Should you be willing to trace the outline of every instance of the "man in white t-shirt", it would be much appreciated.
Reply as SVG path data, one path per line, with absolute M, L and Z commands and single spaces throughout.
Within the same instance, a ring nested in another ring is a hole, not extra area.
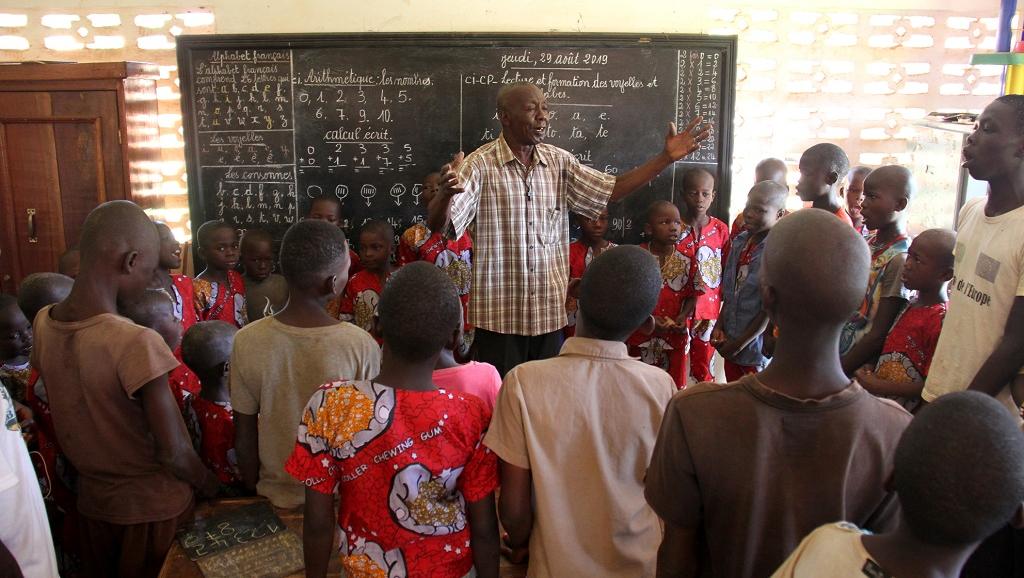
M 962 208 L 958 221 L 958 235 L 955 253 L 954 277 L 950 284 L 951 299 L 922 398 L 928 403 L 945 394 L 966 389 L 979 391 L 995 396 L 1012 408 L 1013 404 L 1008 386 L 1020 372 L 1024 361 L 1024 96 L 1008 95 L 996 99 L 982 113 L 963 150 L 963 165 L 975 179 L 988 181 L 990 188 L 987 198 L 972 200 Z
M 5 387 L 0 383 L 0 508 L 4 521 L 0 526 L 0 542 L 12 554 L 25 577 L 58 577 L 54 549 L 41 494 L 16 415 L 13 401 Z

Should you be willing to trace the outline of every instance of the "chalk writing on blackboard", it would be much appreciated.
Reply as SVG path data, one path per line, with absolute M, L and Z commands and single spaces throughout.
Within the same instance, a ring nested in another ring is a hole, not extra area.
M 195 560 L 284 531 L 287 527 L 274 512 L 269 504 L 264 502 L 240 507 L 208 518 L 199 519 L 187 528 L 179 532 L 178 539 L 188 558 Z
M 206 578 L 234 578 L 238 577 L 257 578 L 278 578 L 295 573 L 303 569 L 302 546 L 301 541 L 295 533 L 287 530 L 253 542 L 242 544 L 221 552 L 199 559 L 197 563 Z
M 544 141 L 571 152 L 580 163 L 617 176 L 644 162 L 662 147 L 668 120 L 683 126 L 696 114 L 716 126 L 711 137 L 681 163 L 702 166 L 717 174 L 719 191 L 728 191 L 735 39 L 677 35 L 654 38 L 544 36 L 535 38 L 493 36 L 466 39 L 425 35 L 379 37 L 262 35 L 240 39 L 225 37 L 182 37 L 178 41 L 183 93 L 189 108 L 185 121 L 195 228 L 209 218 L 222 218 L 242 228 L 259 227 L 270 230 L 277 239 L 307 211 L 314 199 L 333 196 L 343 203 L 343 221 L 355 227 L 369 219 L 389 220 L 403 228 L 422 220 L 426 210 L 420 187 L 423 177 L 450 160 L 458 150 L 468 153 L 501 133 L 494 101 L 501 86 L 515 82 L 534 82 L 545 92 L 550 108 Z M 634 242 L 641 227 L 631 221 L 654 199 L 673 199 L 676 166 L 612 210 L 611 236 L 618 242 Z

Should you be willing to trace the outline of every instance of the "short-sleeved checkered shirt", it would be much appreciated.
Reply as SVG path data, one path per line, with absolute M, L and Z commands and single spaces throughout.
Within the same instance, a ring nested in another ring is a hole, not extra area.
M 569 279 L 568 256 L 569 238 L 568 211 L 593 219 L 606 207 L 612 193 L 616 178 L 583 165 L 568 151 L 546 144 L 536 145 L 532 165 L 528 167 L 515 157 L 502 136 L 482 146 L 465 158 L 458 174 L 466 190 L 452 198 L 450 224 L 457 238 L 475 220 L 475 254 L 468 322 L 479 328 L 499 333 L 534 336 L 558 330 L 566 325 L 564 303 Z

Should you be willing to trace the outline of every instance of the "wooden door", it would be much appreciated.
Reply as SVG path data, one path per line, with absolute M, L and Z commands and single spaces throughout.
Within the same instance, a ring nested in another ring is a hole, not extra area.
M 118 126 L 117 92 L 96 90 L 80 92 L 64 91 L 42 92 L 0 92 L 0 208 L 3 212 L 4 235 L 0 239 L 0 265 L 4 268 L 0 281 L 4 292 L 12 292 L 24 276 L 37 271 L 56 271 L 58 257 L 69 247 L 77 245 L 83 221 L 90 210 L 104 200 L 125 197 L 125 184 L 122 176 Z

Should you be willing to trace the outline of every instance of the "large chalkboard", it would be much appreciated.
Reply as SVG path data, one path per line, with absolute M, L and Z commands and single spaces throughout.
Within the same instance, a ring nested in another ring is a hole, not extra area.
M 269 228 L 277 238 L 306 212 L 313 197 L 335 195 L 343 201 L 347 229 L 353 230 L 370 218 L 387 219 L 398 230 L 424 218 L 426 207 L 420 193 L 422 179 L 461 150 L 468 152 L 497 137 L 501 129 L 495 113 L 495 97 L 502 84 L 519 81 L 536 82 L 546 93 L 552 114 L 546 142 L 570 150 L 585 164 L 620 175 L 659 152 L 670 120 L 682 127 L 697 113 L 714 125 L 713 136 L 698 149 L 611 211 L 610 236 L 620 242 L 636 242 L 644 209 L 655 197 L 679 201 L 680 174 L 691 165 L 706 168 L 717 174 L 719 195 L 714 212 L 722 216 L 729 200 L 736 51 L 736 38 L 693 35 L 570 35 L 416 34 L 336 35 L 239 35 L 181 36 L 177 41 L 193 229 L 208 219 L 222 218 L 241 227 Z

